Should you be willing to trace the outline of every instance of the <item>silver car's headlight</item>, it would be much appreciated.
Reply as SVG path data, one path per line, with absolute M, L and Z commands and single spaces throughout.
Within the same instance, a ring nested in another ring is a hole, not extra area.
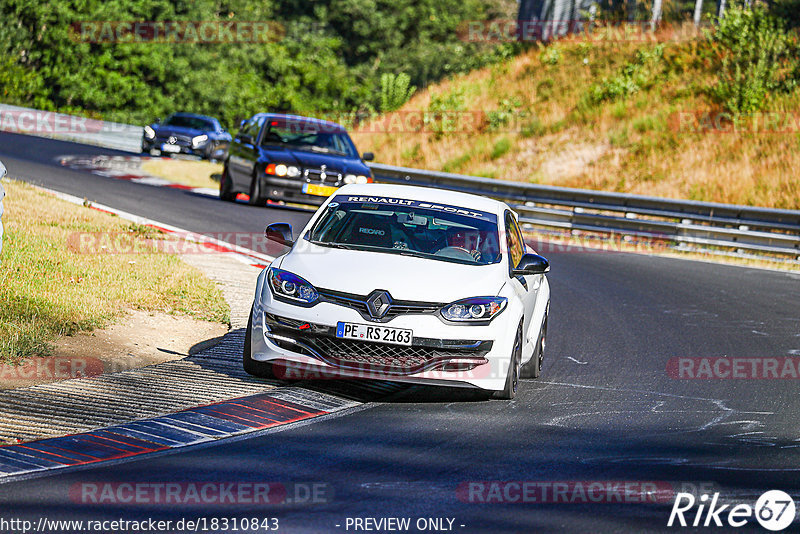
M 197 136 L 192 139 L 192 146 L 195 148 L 199 146 L 208 140 L 208 135 L 202 134 L 204 135 Z
M 146 138 L 148 139 L 152 139 L 154 138 L 156 134 L 154 129 L 149 126 L 145 126 L 144 129 L 144 133 Z
M 268 284 L 273 294 L 277 299 L 286 301 L 303 306 L 309 306 L 314 304 L 320 296 L 314 286 L 302 278 L 290 272 L 275 268 L 271 268 L 268 272 Z
M 507 299 L 503 297 L 474 297 L 454 302 L 442 308 L 441 313 L 442 317 L 449 321 L 467 323 L 486 323 L 490 321 L 504 310 L 507 303 Z

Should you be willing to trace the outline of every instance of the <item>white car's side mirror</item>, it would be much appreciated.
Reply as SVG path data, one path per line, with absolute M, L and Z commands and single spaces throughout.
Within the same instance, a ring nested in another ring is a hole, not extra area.
M 524 254 L 516 268 L 513 269 L 513 276 L 542 274 L 549 272 L 550 266 L 547 259 L 537 254 Z

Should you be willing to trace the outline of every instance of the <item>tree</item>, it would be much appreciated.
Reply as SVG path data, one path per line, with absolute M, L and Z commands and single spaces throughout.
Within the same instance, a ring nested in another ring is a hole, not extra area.
M 703 4 L 703 0 L 696 0 L 694 11 L 693 20 L 695 26 L 700 26 L 702 14 Z
M 662 14 L 662 0 L 653 0 L 651 20 L 651 26 L 654 28 L 660 22 Z

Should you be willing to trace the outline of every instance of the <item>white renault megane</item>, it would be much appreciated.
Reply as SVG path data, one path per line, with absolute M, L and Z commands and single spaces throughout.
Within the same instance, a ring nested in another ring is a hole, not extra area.
M 266 238 L 292 247 L 259 275 L 243 353 L 244 369 L 254 375 L 269 376 L 303 368 L 310 377 L 352 377 L 478 388 L 491 391 L 495 398 L 514 398 L 520 377 L 539 377 L 543 360 L 549 307 L 548 261 L 525 247 L 515 213 L 506 204 L 483 197 L 449 191 L 398 185 L 367 184 L 344 186 L 326 200 L 293 242 L 291 226 L 281 222 L 267 227 Z

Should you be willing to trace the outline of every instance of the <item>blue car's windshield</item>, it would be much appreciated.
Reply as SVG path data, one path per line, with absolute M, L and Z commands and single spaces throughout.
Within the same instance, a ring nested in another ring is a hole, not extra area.
M 214 131 L 215 127 L 213 123 L 205 119 L 198 117 L 177 115 L 173 115 L 164 120 L 163 124 L 167 126 L 172 126 L 188 128 L 207 131 Z
M 281 124 L 276 121 L 267 123 L 262 142 L 262 146 L 276 145 L 301 150 L 326 154 L 333 154 L 351 157 L 357 157 L 357 153 L 348 135 L 341 131 L 325 131 L 326 127 L 315 128 L 309 123 L 304 124 L 303 127 L 295 127 L 291 124 Z
M 438 260 L 481 265 L 492 264 L 500 261 L 497 218 L 494 214 L 457 207 L 404 199 L 342 195 L 337 195 L 315 224 L 308 237 L 311 242 L 324 246 L 418 256 Z

